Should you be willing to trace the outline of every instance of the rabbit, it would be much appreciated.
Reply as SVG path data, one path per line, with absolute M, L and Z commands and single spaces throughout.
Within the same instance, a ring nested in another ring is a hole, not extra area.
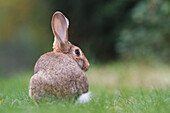
M 51 23 L 52 29 L 54 36 L 53 50 L 52 52 L 48 52 L 42 55 L 38 60 L 35 65 L 34 70 L 34 75 L 31 77 L 29 85 L 29 94 L 30 98 L 34 100 L 39 101 L 46 97 L 53 97 L 57 99 L 64 99 L 68 100 L 72 99 L 76 99 L 82 95 L 83 94 L 88 92 L 88 81 L 86 76 L 85 73 L 89 68 L 90 65 L 86 57 L 79 47 L 76 46 L 72 44 L 68 40 L 68 31 L 69 23 L 68 19 L 60 12 L 58 11 L 53 14 L 53 15 Z

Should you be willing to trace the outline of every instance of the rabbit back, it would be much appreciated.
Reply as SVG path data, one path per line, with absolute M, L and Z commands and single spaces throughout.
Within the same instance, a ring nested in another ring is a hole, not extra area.
M 29 92 L 31 97 L 39 99 L 45 95 L 52 95 L 56 97 L 63 98 L 68 98 L 76 97 L 84 93 L 88 92 L 88 83 L 87 78 L 85 74 L 80 68 L 76 62 L 71 58 L 69 56 L 62 53 L 52 52 L 48 52 L 40 57 L 35 66 L 34 70 L 34 74 L 31 79 L 30 81 L 30 85 Z

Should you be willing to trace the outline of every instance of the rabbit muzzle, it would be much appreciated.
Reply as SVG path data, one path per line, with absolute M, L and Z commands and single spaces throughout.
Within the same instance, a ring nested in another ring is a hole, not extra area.
M 82 60 L 84 59 L 77 59 L 77 62 L 81 69 L 85 72 L 88 70 L 90 65 L 87 59 Z

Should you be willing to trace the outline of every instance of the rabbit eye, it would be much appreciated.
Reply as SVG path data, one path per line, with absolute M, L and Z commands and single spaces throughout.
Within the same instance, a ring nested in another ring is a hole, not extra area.
M 77 55 L 80 56 L 80 52 L 77 48 L 75 51 L 76 56 Z

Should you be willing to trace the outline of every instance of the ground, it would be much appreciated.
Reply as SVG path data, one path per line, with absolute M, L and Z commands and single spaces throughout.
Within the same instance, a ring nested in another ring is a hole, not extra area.
M 118 62 L 113 62 L 109 64 L 91 64 L 90 70 L 86 73 L 89 81 L 89 89 L 92 95 L 90 102 L 84 104 L 76 102 L 63 102 L 59 101 L 47 102 L 44 101 L 37 106 L 33 102 L 28 95 L 28 90 L 29 80 L 32 75 L 32 72 L 21 72 L 16 73 L 11 77 L 0 77 L 0 112 L 3 113 L 48 113 L 46 112 L 53 113 L 76 113 L 74 112 L 81 113 L 101 113 L 99 112 L 106 113 L 120 112 L 149 113 L 168 113 L 170 110 L 170 65 L 158 62 L 138 61 L 116 61 Z

